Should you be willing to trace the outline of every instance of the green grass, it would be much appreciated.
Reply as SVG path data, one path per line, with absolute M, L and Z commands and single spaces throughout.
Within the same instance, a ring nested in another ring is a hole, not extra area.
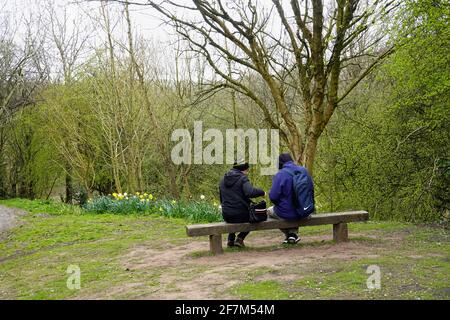
M 449 285 L 448 280 L 444 275 L 449 273 L 449 266 L 443 262 L 438 258 L 425 258 L 418 261 L 405 257 L 400 257 L 389 256 L 377 259 L 362 259 L 356 262 L 343 264 L 338 262 L 333 266 L 335 267 L 326 273 L 306 277 L 292 285 L 299 292 L 305 292 L 307 297 L 331 298 L 337 296 L 344 298 L 363 299 L 373 298 L 380 299 L 388 298 L 403 299 L 421 299 L 434 298 L 436 291 L 441 288 Z M 366 283 L 368 275 L 366 269 L 371 265 L 375 265 L 380 268 L 381 276 L 381 290 L 368 290 Z M 437 268 L 430 268 L 428 264 L 435 266 Z
M 111 214 L 96 215 L 84 212 L 78 208 L 49 202 L 14 199 L 0 202 L 1 205 L 14 206 L 31 212 L 22 218 L 22 225 L 6 234 L 6 239 L 0 242 L 0 298 L 39 299 L 52 299 L 69 298 L 78 292 L 67 289 L 66 282 L 67 277 L 66 270 L 69 265 L 74 264 L 81 267 L 83 286 L 105 291 L 109 286 L 131 280 L 130 275 L 121 268 L 117 258 L 130 247 L 148 241 L 156 241 L 164 237 L 173 238 L 173 244 L 184 237 L 185 220 L 164 218 L 159 215 L 140 215 L 134 214 L 123 216 Z M 158 282 L 158 272 L 152 272 L 143 276 L 142 281 L 153 284 Z M 157 241 L 154 247 L 162 246 L 165 244 Z
M 135 215 L 128 216 L 104 215 L 64 215 L 44 217 L 33 214 L 24 218 L 25 225 L 10 233 L 5 241 L 0 242 L 1 261 L 0 266 L 0 297 L 9 298 L 9 294 L 3 297 L 2 292 L 12 293 L 15 298 L 34 299 L 56 299 L 73 296 L 77 293 L 66 288 L 66 268 L 72 264 L 78 265 L 82 272 L 83 287 L 101 289 L 115 284 L 130 280 L 129 275 L 120 265 L 118 258 L 121 254 L 131 247 L 147 241 L 157 241 L 164 237 L 181 238 L 184 234 L 184 222 L 174 219 L 169 220 L 156 216 L 148 216 L 144 217 Z M 157 282 L 158 273 L 145 274 L 141 281 L 152 283 Z M 156 242 L 154 248 L 164 244 Z
M 51 200 L 36 200 L 20 199 L 16 198 L 14 199 L 0 200 L 0 205 L 17 208 L 27 211 L 31 213 L 41 213 L 57 215 L 68 214 L 81 214 L 85 211 L 83 209 L 77 206 L 68 205 L 63 203 Z
M 150 202 L 142 202 L 136 197 L 125 200 L 116 200 L 109 197 L 98 197 L 84 207 L 74 206 L 51 200 L 38 200 L 16 199 L 0 200 L 0 204 L 5 206 L 19 208 L 32 213 L 43 213 L 56 215 L 65 214 L 97 214 L 101 215 L 106 214 L 129 215 L 155 215 L 164 216 L 170 218 L 182 219 L 196 223 L 199 222 L 210 222 L 223 221 L 221 215 L 217 206 L 206 201 L 188 202 L 176 202 L 172 200 L 162 199 Z
M 150 293 L 179 292 L 178 284 L 186 281 L 201 282 L 204 274 L 216 272 L 237 281 L 232 287 L 215 293 L 218 298 L 225 296 L 251 299 L 450 299 L 450 241 L 447 229 L 392 222 L 374 222 L 349 224 L 352 245 L 369 246 L 375 250 L 377 258 L 358 258 L 343 260 L 324 256 L 307 264 L 261 267 L 255 267 L 251 264 L 244 268 L 221 269 L 222 263 L 217 264 L 215 258 L 210 255 L 206 238 L 187 239 L 184 226 L 191 221 L 159 214 L 96 214 L 87 212 L 79 208 L 49 201 L 36 201 L 13 199 L 0 201 L 1 205 L 16 207 L 29 211 L 27 215 L 20 217 L 21 222 L 19 226 L 3 234 L 0 238 L 0 299 L 64 299 L 90 297 L 99 298 L 131 299 L 145 297 Z M 173 247 L 185 246 L 187 241 L 200 241 L 204 246 L 205 250 L 179 251 L 173 259 L 180 262 L 164 267 L 157 265 L 128 270 L 123 266 L 127 262 L 139 263 L 147 257 L 125 258 L 132 248 L 143 246 L 157 259 Z M 278 243 L 246 248 L 241 257 L 246 255 L 270 253 L 281 256 L 304 250 L 321 250 L 334 245 L 331 240 L 301 243 L 297 246 L 284 246 Z M 379 265 L 382 274 L 380 290 L 368 290 L 366 286 L 367 275 L 366 270 L 368 265 Z M 68 290 L 66 283 L 68 275 L 66 271 L 69 265 L 78 265 L 81 270 L 81 290 Z M 304 237 L 331 234 L 330 226 L 300 228 Z M 225 257 L 237 254 L 238 249 L 225 249 Z M 211 265 L 197 264 L 197 260 L 210 261 Z M 189 264 L 184 264 L 185 259 L 189 259 Z
M 278 300 L 289 299 L 289 293 L 285 289 L 281 283 L 274 281 L 261 281 L 254 283 L 245 283 L 233 289 L 233 294 L 237 295 L 243 299 L 251 299 Z
M 330 261 L 328 265 L 319 268 L 313 271 L 298 270 L 300 280 L 294 282 L 288 281 L 258 281 L 253 277 L 232 289 L 235 294 L 244 299 L 373 299 L 450 299 L 450 285 L 448 277 L 450 273 L 450 263 L 441 258 L 425 258 L 419 261 L 414 261 L 406 257 L 399 257 L 390 256 L 377 259 L 362 259 L 354 262 Z M 371 265 L 380 266 L 381 278 L 381 289 L 369 290 L 366 283 L 368 277 L 367 268 Z M 305 272 L 304 276 L 301 271 Z
M 279 297 L 288 297 L 292 299 L 450 299 L 450 236 L 448 230 L 440 228 L 428 227 L 420 227 L 412 225 L 381 223 L 373 222 L 369 224 L 352 224 L 361 232 L 371 232 L 375 230 L 378 234 L 394 236 L 401 232 L 409 232 L 405 242 L 394 244 L 399 247 L 392 251 L 384 249 L 379 251 L 379 258 L 371 259 L 360 258 L 355 261 L 344 261 L 337 259 L 329 259 L 316 265 L 316 269 L 281 270 L 275 269 L 267 271 L 279 274 L 295 274 L 300 279 L 294 282 L 286 281 L 259 281 L 255 275 L 231 289 L 241 298 L 250 299 L 272 299 L 276 297 L 272 291 L 276 290 Z M 371 264 L 380 267 L 381 277 L 381 289 L 369 290 L 366 283 L 368 276 L 367 269 Z M 367 241 L 374 242 L 374 239 L 368 239 L 352 237 L 352 241 Z M 267 286 L 272 289 L 265 291 L 259 290 Z M 379 228 L 372 228 L 378 224 Z

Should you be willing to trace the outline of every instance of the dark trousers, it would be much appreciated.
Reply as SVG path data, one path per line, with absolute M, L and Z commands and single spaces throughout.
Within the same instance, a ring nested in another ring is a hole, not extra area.
M 249 215 L 247 214 L 248 215 L 229 216 L 225 216 L 223 217 L 226 223 L 242 223 L 249 222 Z M 228 241 L 230 242 L 234 242 L 236 238 L 236 234 L 234 233 L 230 233 L 228 236 Z M 243 240 L 245 239 L 245 237 L 251 232 L 240 232 L 237 237 Z

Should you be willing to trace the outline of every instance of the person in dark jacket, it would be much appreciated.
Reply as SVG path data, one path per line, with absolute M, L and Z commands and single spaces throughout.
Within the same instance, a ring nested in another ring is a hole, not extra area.
M 293 179 L 291 175 L 282 169 L 285 168 L 290 168 L 294 170 L 299 167 L 294 162 L 290 154 L 288 153 L 284 153 L 279 156 L 279 172 L 273 177 L 272 186 L 269 195 L 269 197 L 274 206 L 267 209 L 268 215 L 276 219 L 295 220 L 299 219 L 295 208 L 293 199 L 294 195 L 293 184 Z M 295 244 L 299 242 L 300 238 L 298 235 L 298 228 L 293 228 L 291 229 L 281 229 L 286 237 L 283 243 Z
M 224 220 L 228 223 L 238 223 L 249 222 L 249 206 L 251 202 L 250 199 L 265 195 L 264 191 L 258 188 L 254 188 L 247 177 L 249 168 L 249 164 L 243 161 L 234 164 L 233 168 L 225 174 L 221 181 L 219 186 L 220 198 L 222 209 L 222 213 Z M 242 232 L 237 236 L 233 233 L 228 234 L 228 247 L 244 247 L 244 239 L 250 232 Z

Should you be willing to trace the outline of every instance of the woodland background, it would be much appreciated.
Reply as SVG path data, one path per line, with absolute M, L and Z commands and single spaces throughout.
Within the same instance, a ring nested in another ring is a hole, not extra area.
M 329 52 L 322 47 L 323 56 L 314 55 L 314 38 L 298 51 L 306 69 L 303 80 L 298 63 L 282 52 L 295 53 L 287 28 L 277 37 L 264 32 L 264 11 L 241 1 L 234 1 L 233 12 L 250 12 L 257 20 L 242 18 L 242 25 L 255 23 L 256 28 L 243 30 L 243 39 L 261 39 L 262 55 L 242 61 L 229 40 L 220 42 L 228 52 L 215 50 L 213 58 L 224 73 L 223 77 L 213 67 L 203 49 L 195 46 L 191 34 L 199 31 L 170 17 L 163 5 L 155 10 L 173 31 L 172 36 L 165 42 L 152 38 L 151 32 L 134 27 L 133 12 L 140 6 L 118 1 L 79 2 L 75 4 L 41 1 L 40 10 L 16 20 L 6 6 L 0 8 L 0 198 L 57 199 L 69 203 L 84 203 L 88 198 L 120 192 L 149 192 L 161 198 L 178 199 L 195 199 L 202 195 L 217 202 L 218 183 L 228 165 L 174 165 L 170 158 L 172 130 L 186 127 L 192 132 L 194 121 L 203 121 L 204 128 L 281 128 L 288 136 L 281 141 L 283 150 L 292 152 L 299 161 L 313 171 L 319 211 L 334 211 L 361 208 L 370 211 L 372 218 L 418 222 L 448 221 L 450 173 L 449 140 L 450 111 L 449 104 L 450 47 L 449 6 L 444 0 L 410 0 L 405 1 L 335 1 L 322 23 L 331 27 L 320 32 L 324 40 L 330 39 Z M 319 125 L 320 131 L 306 130 L 302 123 L 307 118 L 308 102 L 303 85 L 307 80 L 313 94 L 317 84 L 323 82 L 324 116 L 329 105 L 333 107 L 331 116 Z M 336 94 L 343 98 L 333 100 L 333 69 L 329 78 L 320 80 L 317 71 L 325 59 L 332 70 L 337 60 L 333 53 L 339 40 L 336 25 L 343 21 L 336 15 L 355 9 L 344 46 L 339 54 Z M 250 177 L 254 185 L 269 191 L 272 177 L 259 176 L 259 167 L 251 168 Z M 197 1 L 211 27 L 216 25 L 214 20 L 208 20 L 209 7 Z M 281 64 L 269 67 L 268 74 L 279 71 L 275 76 L 265 77 L 264 68 L 272 62 Z M 80 11 L 74 18 L 71 6 L 96 9 Z M 271 14 L 282 16 L 274 0 Z M 313 5 L 311 22 L 304 23 L 315 31 Z M 304 142 L 295 136 L 296 131 L 305 132 Z M 250 60 L 252 67 L 242 68 Z M 301 6 L 311 1 L 300 1 Z

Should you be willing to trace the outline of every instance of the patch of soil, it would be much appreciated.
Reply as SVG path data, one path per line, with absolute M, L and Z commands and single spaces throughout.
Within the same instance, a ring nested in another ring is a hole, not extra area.
M 269 268 L 273 270 L 279 270 L 284 272 L 270 272 L 257 276 L 257 280 L 277 280 L 290 282 L 301 278 L 301 273 L 286 273 L 282 270 L 317 269 L 317 264 L 324 259 L 354 260 L 364 258 L 377 258 L 380 246 L 360 241 L 353 241 L 337 244 L 329 242 L 332 236 L 326 235 L 304 237 L 299 245 L 292 247 L 285 247 L 280 244 L 283 236 L 275 232 L 256 235 L 245 240 L 248 249 L 240 251 L 228 251 L 221 255 L 195 257 L 195 253 L 208 251 L 209 245 L 207 238 L 194 240 L 188 238 L 186 243 L 179 246 L 167 244 L 164 248 L 156 248 L 150 243 L 135 246 L 125 255 L 121 258 L 122 266 L 132 271 L 161 269 L 165 271 L 160 276 L 160 290 L 155 290 L 138 298 L 150 299 L 232 299 L 232 296 L 222 295 L 231 287 L 242 282 L 242 278 L 259 268 Z M 360 235 L 362 236 L 376 239 L 376 236 Z M 198 269 L 203 270 L 198 274 Z
M 292 248 L 276 248 L 269 251 L 240 251 L 217 256 L 209 256 L 196 258 L 194 262 L 199 265 L 207 265 L 212 266 L 232 264 L 243 267 L 247 266 L 255 268 L 260 267 L 275 267 L 280 266 L 306 264 L 313 263 L 320 259 L 332 259 L 351 260 L 365 257 L 369 258 L 377 256 L 371 247 L 362 245 L 359 243 L 348 242 L 340 244 L 327 244 L 311 246 L 304 246 L 300 245 Z
M 219 269 L 203 272 L 202 274 L 189 279 L 180 279 L 177 274 L 167 273 L 163 274 L 160 279 L 162 287 L 168 287 L 173 289 L 164 290 L 164 292 L 159 292 L 145 296 L 145 299 L 156 299 L 173 300 L 182 299 L 197 300 L 220 299 L 233 299 L 232 295 L 225 294 L 222 292 L 227 292 L 229 288 L 239 283 L 240 279 L 231 278 L 224 269 Z
M 23 216 L 27 213 L 26 212 L 16 208 L 10 208 L 2 206 L 0 206 L 0 235 L 6 231 L 14 227 L 19 224 L 17 220 L 18 217 Z
M 450 287 L 446 287 L 438 290 L 435 290 L 435 295 L 440 298 L 446 299 L 450 299 Z
M 123 265 L 130 270 L 153 267 L 176 267 L 190 259 L 189 254 L 197 251 L 204 250 L 209 245 L 198 241 L 192 241 L 180 246 L 167 246 L 163 249 L 158 248 L 158 249 L 153 248 L 152 244 L 136 246 L 128 253 L 123 258 Z
M 120 298 L 119 299 L 123 296 L 128 296 L 130 292 L 135 293 L 144 290 L 150 291 L 147 287 L 141 283 L 131 282 L 123 283 L 119 286 L 113 286 L 108 288 L 107 291 L 102 291 L 92 294 L 88 292 L 83 293 L 83 291 L 76 296 L 71 299 L 75 300 L 106 300 L 116 298 Z M 137 297 L 133 296 L 133 299 L 140 299 Z

